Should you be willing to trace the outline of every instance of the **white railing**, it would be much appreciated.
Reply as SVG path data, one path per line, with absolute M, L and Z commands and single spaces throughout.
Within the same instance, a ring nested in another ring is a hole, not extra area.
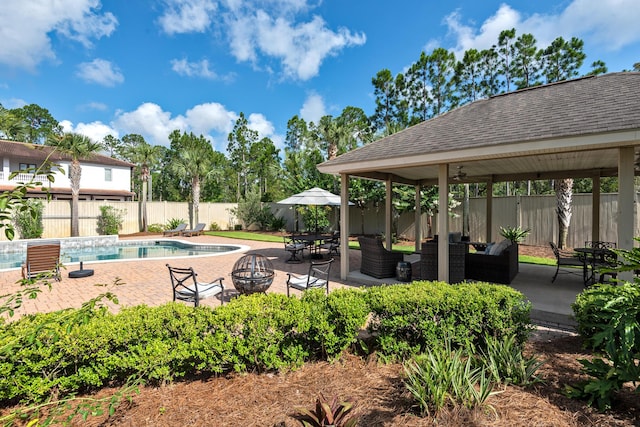
M 34 182 L 39 182 L 43 184 L 43 185 L 48 183 L 47 175 L 41 174 L 36 175 L 28 173 L 19 173 L 10 179 L 9 178 L 11 174 L 5 174 L 4 171 L 0 171 L 0 181 L 5 182 L 16 183 L 21 182 L 25 183 L 33 181 Z

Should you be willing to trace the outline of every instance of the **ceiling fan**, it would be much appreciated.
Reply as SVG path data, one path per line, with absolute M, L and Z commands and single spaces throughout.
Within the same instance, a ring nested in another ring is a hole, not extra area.
M 462 164 L 461 166 L 457 166 L 457 173 L 451 178 L 455 181 L 460 181 L 465 178 L 467 174 L 462 170 L 463 168 Z

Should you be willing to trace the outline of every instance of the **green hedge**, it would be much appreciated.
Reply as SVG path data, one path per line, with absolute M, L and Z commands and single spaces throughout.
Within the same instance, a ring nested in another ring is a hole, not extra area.
M 482 283 L 466 283 L 452 286 L 442 282 L 415 282 L 407 285 L 372 288 L 367 293 L 367 302 L 374 316 L 368 328 L 374 336 L 377 350 L 385 360 L 403 360 L 437 346 L 449 338 L 455 347 L 462 347 L 472 351 L 476 348 L 484 348 L 484 335 L 499 337 L 514 335 L 519 343 L 526 341 L 530 330 L 529 318 L 530 304 L 520 292 L 506 286 Z
M 515 333 L 523 341 L 527 336 L 529 306 L 520 293 L 508 287 L 484 284 L 451 286 L 443 283 L 420 282 L 412 284 L 361 289 L 339 289 L 327 296 L 320 290 L 308 292 L 300 299 L 279 294 L 260 294 L 238 298 L 214 310 L 205 306 L 197 309 L 177 302 L 155 307 L 140 306 L 123 309 L 118 315 L 99 310 L 85 311 L 71 310 L 28 316 L 0 327 L 0 400 L 6 402 L 18 399 L 36 402 L 55 393 L 66 394 L 121 383 L 134 376 L 156 384 L 188 376 L 250 371 L 261 372 L 295 368 L 310 360 L 332 360 L 358 342 L 358 335 L 368 319 L 373 338 L 367 349 L 379 352 L 385 359 L 401 359 L 440 344 L 445 332 L 462 345 L 481 345 L 483 335 L 501 336 Z

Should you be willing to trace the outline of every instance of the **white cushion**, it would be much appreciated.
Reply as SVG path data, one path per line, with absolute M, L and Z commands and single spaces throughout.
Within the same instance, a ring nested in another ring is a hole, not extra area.
M 223 290 L 222 286 L 218 283 L 198 283 L 199 298 L 202 299 L 214 296 L 222 292 Z M 190 298 L 195 298 L 195 287 L 192 285 L 186 286 L 178 291 L 177 292 L 181 297 Z
M 316 287 L 322 287 L 326 285 L 326 280 L 317 278 L 312 276 L 311 275 L 310 279 L 308 275 L 300 276 L 294 276 L 292 275 L 288 281 L 288 285 L 295 288 L 299 290 L 303 290 L 307 289 L 307 287 L 311 288 Z
M 505 239 L 500 242 L 492 246 L 489 252 L 489 255 L 493 255 L 497 256 L 501 254 L 505 249 L 511 245 L 511 241 L 507 239 Z

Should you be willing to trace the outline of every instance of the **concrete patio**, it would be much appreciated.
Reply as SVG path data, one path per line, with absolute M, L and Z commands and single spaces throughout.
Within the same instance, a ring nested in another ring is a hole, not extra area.
M 139 261 L 121 261 L 85 263 L 85 268 L 95 269 L 95 276 L 75 279 L 68 278 L 68 271 L 75 270 L 78 265 L 70 264 L 62 271 L 63 278 L 61 282 L 53 284 L 51 291 L 45 288 L 36 300 L 26 299 L 22 307 L 16 311 L 16 315 L 53 311 L 73 307 L 80 307 L 82 303 L 108 290 L 118 296 L 119 306 L 110 305 L 115 311 L 122 307 L 144 304 L 151 306 L 160 305 L 173 300 L 166 264 L 185 267 L 192 266 L 203 281 L 224 277 L 226 302 L 236 295 L 230 276 L 234 264 L 243 254 L 237 254 L 169 259 L 147 259 Z M 520 264 L 520 271 L 511 286 L 524 294 L 532 303 L 532 319 L 539 325 L 571 330 L 575 324 L 570 318 L 572 313 L 571 305 L 583 288 L 581 274 L 560 274 L 554 284 L 550 282 L 556 267 L 524 264 Z M 188 238 L 172 238 L 203 243 L 242 244 L 250 247 L 249 253 L 259 253 L 268 257 L 274 266 L 276 276 L 269 292 L 286 293 L 287 272 L 306 274 L 309 265 L 308 261 L 298 264 L 289 264 L 285 262 L 289 255 L 284 249 L 282 244 L 231 239 L 209 236 L 199 236 Z M 398 283 L 395 279 L 376 279 L 359 273 L 360 251 L 350 250 L 350 272 L 346 280 L 340 280 L 340 263 L 336 261 L 332 267 L 330 289 Z M 19 289 L 20 269 L 0 272 L 0 284 L 3 294 L 10 294 Z M 213 306 L 221 305 L 218 298 L 204 300 L 203 304 Z M 121 284 L 115 285 L 118 280 Z

